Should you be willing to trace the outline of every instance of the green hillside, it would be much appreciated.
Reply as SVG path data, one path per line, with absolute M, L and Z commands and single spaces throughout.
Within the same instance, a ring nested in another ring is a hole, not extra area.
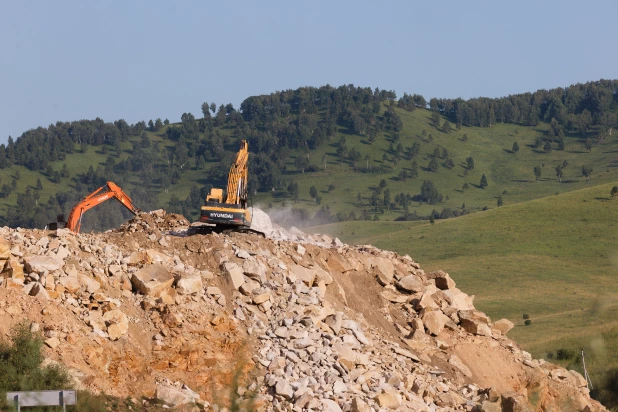
M 475 305 L 496 320 L 505 317 L 515 322 L 516 327 L 508 334 L 535 356 L 547 359 L 581 370 L 580 349 L 584 348 L 588 370 L 595 386 L 607 385 L 606 378 L 614 376 L 618 370 L 618 213 L 618 201 L 610 197 L 612 184 L 603 184 L 580 190 L 502 207 L 453 219 L 437 221 L 433 225 L 427 222 L 348 222 L 311 228 L 314 232 L 328 233 L 348 242 L 372 245 L 412 256 L 427 271 L 442 269 L 451 274 L 461 289 L 476 296 Z M 524 326 L 523 314 L 529 314 L 532 323 Z
M 158 121 L 131 125 L 121 120 L 109 124 L 98 120 L 63 123 L 28 131 L 16 140 L 0 146 L 0 222 L 11 226 L 42 227 L 58 213 L 67 213 L 78 200 L 111 179 L 125 189 L 142 209 L 165 208 L 194 219 L 210 185 L 225 187 L 226 175 L 241 138 L 250 141 L 250 189 L 253 203 L 268 209 L 292 208 L 292 222 L 302 226 L 326 222 L 361 219 L 410 220 L 452 217 L 494 207 L 499 202 L 507 205 L 617 180 L 616 157 L 618 142 L 612 132 L 618 111 L 617 82 L 602 81 L 498 99 L 444 100 L 433 99 L 428 103 L 419 95 L 395 98 L 395 93 L 347 86 L 301 89 L 248 98 L 237 111 L 232 105 L 203 105 L 203 119 L 184 112 L 180 124 Z M 116 205 L 106 205 L 88 214 L 84 228 L 101 230 L 117 225 L 129 216 Z M 484 175 L 488 186 L 480 187 Z

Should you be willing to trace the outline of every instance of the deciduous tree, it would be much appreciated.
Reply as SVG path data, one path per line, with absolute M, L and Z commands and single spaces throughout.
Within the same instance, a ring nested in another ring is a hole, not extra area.
M 309 193 L 311 198 L 314 199 L 317 197 L 318 193 L 317 188 L 313 184 L 310 188 Z
M 540 179 L 542 172 L 542 171 L 541 167 L 537 165 L 538 166 L 535 166 L 533 171 L 534 171 L 535 179 L 538 183 L 539 178 Z

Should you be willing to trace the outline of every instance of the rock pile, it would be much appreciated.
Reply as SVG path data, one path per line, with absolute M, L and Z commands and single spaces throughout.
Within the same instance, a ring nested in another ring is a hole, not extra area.
M 394 409 L 421 411 L 450 410 L 485 411 L 563 410 L 594 411 L 605 409 L 589 397 L 586 383 L 580 374 L 532 357 L 505 336 L 514 324 L 506 319 L 494 322 L 473 306 L 473 298 L 457 288 L 454 280 L 444 271 L 425 273 L 414 259 L 368 246 L 349 246 L 327 236 L 278 231 L 257 215 L 271 239 L 242 234 L 182 236 L 188 222 L 181 216 L 158 211 L 140 215 L 112 232 L 74 235 L 62 230 L 53 232 L 0 229 L 0 267 L 0 326 L 27 316 L 44 332 L 51 359 L 65 362 L 80 385 L 122 396 L 141 394 L 145 402 L 155 398 L 171 407 L 190 403 L 201 410 L 213 402 L 212 387 L 221 393 L 243 354 L 247 380 L 236 395 L 254 399 L 262 410 L 289 410 L 364 411 Z M 228 374 L 216 379 L 217 370 Z

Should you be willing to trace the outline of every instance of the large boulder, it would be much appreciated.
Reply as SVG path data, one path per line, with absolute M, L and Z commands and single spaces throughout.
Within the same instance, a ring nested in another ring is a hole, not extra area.
M 292 264 L 289 269 L 295 276 L 308 286 L 312 287 L 316 278 L 316 271 L 296 264 Z
M 139 290 L 143 294 L 149 296 L 158 297 L 162 292 L 173 284 L 174 278 L 167 268 L 160 265 L 153 264 L 149 265 L 146 265 L 135 273 L 132 275 L 131 282 L 135 289 Z
M 188 295 L 200 292 L 203 288 L 202 280 L 200 275 L 183 275 L 178 281 L 176 286 L 176 290 L 178 294 L 184 295 Z
M 393 303 L 406 303 L 410 297 L 409 295 L 404 295 L 400 293 L 392 291 L 393 290 L 385 289 L 387 290 L 383 290 L 380 294 L 381 297 Z
M 10 248 L 11 250 L 10 242 L 4 238 L 0 238 L 0 260 L 6 260 L 10 258 L 11 257 Z
M 442 290 L 453 289 L 456 287 L 455 281 L 450 278 L 449 274 L 441 270 L 431 272 L 426 275 L 428 279 L 434 279 L 436 287 Z
M 292 399 L 294 392 L 293 388 L 289 384 L 286 379 L 282 379 L 278 380 L 275 386 L 275 393 L 280 396 L 281 396 L 286 399 Z
M 107 332 L 111 340 L 117 340 L 128 332 L 128 318 L 121 310 L 115 309 L 106 312 L 103 316 L 103 319 L 107 327 Z
M 247 259 L 243 264 L 242 268 L 244 275 L 263 284 L 266 280 L 266 269 L 265 265 L 258 261 L 254 259 Z
M 394 266 L 390 260 L 382 257 L 375 257 L 372 262 L 372 267 L 376 269 L 382 277 L 383 279 L 388 280 L 392 280 L 394 276 Z
M 33 273 L 42 274 L 47 271 L 48 272 L 56 271 L 60 269 L 64 266 L 64 262 L 62 259 L 52 256 L 28 256 L 24 258 L 24 266 L 27 273 Z
M 378 404 L 382 408 L 397 409 L 402 405 L 402 400 L 400 396 L 396 391 L 392 390 L 384 390 L 381 394 L 377 395 L 374 399 Z
M 2 270 L 0 274 L 1 277 L 6 277 L 11 278 L 15 280 L 19 279 L 23 282 L 25 278 L 24 273 L 23 267 L 16 258 L 11 256 L 11 257 L 4 261 L 0 261 L 0 265 L 3 265 Z
M 237 290 L 243 285 L 245 281 L 245 277 L 244 277 L 242 268 L 235 263 L 231 262 L 227 262 L 223 264 L 223 272 L 227 281 L 231 283 L 232 286 Z
M 426 328 L 432 335 L 436 336 L 440 334 L 443 330 L 446 324 L 450 319 L 443 313 L 439 310 L 434 310 L 432 311 L 427 311 L 422 318 L 423 323 Z
M 321 400 L 322 407 L 322 411 L 327 412 L 342 412 L 342 410 L 338 403 L 333 400 L 325 398 Z
M 77 276 L 66 276 L 59 279 L 59 284 L 63 286 L 66 291 L 70 293 L 75 293 L 80 290 L 81 286 L 81 284 Z
M 427 291 L 422 294 L 421 298 L 417 301 L 416 300 L 415 306 L 416 310 L 420 311 L 424 309 L 427 310 L 437 309 L 438 307 L 437 303 L 435 301 L 432 296 L 432 291 Z
M 90 293 L 94 293 L 98 290 L 99 290 L 101 286 L 99 282 L 93 278 L 89 276 L 85 275 L 79 275 L 78 280 L 79 278 L 79 283 L 83 286 L 86 291 Z
M 196 400 L 200 398 L 196 396 L 196 394 L 191 391 L 186 391 L 180 390 L 170 386 L 158 384 L 156 388 L 155 398 L 160 401 L 167 405 L 172 407 L 189 404 L 195 403 Z
M 498 329 L 501 333 L 505 335 L 514 327 L 514 323 L 507 319 L 501 319 L 493 323 L 493 328 Z
M 338 343 L 333 345 L 333 349 L 337 352 L 338 356 L 338 362 L 345 366 L 350 370 L 354 369 L 359 359 L 359 354 L 347 345 Z
M 490 327 L 489 326 L 489 318 L 483 313 L 479 311 L 473 310 L 466 310 L 462 311 L 459 311 L 458 314 L 460 320 L 460 324 L 464 330 L 472 334 L 485 336 L 490 337 L 492 336 Z
M 473 303 L 474 296 L 470 296 L 462 292 L 459 289 L 456 288 L 452 289 L 442 290 L 442 295 L 449 304 L 450 307 L 457 310 L 475 310 Z
M 399 288 L 412 293 L 420 292 L 425 289 L 424 282 L 418 277 L 414 275 L 409 275 L 402 278 L 397 284 Z
M 145 251 L 145 252 L 147 259 L 145 259 L 154 263 L 169 264 L 167 263 L 171 262 L 172 258 L 164 253 L 158 251 L 154 249 L 149 249 Z

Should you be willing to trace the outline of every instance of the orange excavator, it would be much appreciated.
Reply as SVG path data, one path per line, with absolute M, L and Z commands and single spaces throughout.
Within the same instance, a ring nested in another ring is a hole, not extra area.
M 68 221 L 64 222 L 64 215 L 58 215 L 57 222 L 50 223 L 48 226 L 51 231 L 60 228 L 67 228 L 75 233 L 79 233 L 81 228 L 81 220 L 84 213 L 90 209 L 112 198 L 117 200 L 136 216 L 141 210 L 136 208 L 128 195 L 118 186 L 112 182 L 107 182 L 106 184 L 84 198 L 70 210 Z

